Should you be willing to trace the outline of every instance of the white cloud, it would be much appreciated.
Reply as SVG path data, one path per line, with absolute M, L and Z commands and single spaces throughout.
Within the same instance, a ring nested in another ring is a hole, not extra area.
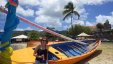
M 106 23 L 104 22 L 108 19 L 111 25 L 112 24 L 113 26 L 113 16 L 110 16 L 100 15 L 96 17 L 96 22 L 99 23 Z
M 50 25 L 57 26 L 57 28 L 60 24 L 60 27 L 62 22 L 60 22 L 63 18 L 63 14 L 62 14 L 64 7 L 70 0 L 50 0 L 46 1 L 45 0 L 41 0 L 40 4 L 41 8 L 39 8 L 39 9 L 36 13 L 37 17 L 36 17 L 35 21 L 39 23 L 44 23 Z M 77 10 L 81 15 L 82 20 L 88 17 L 85 16 L 87 16 L 86 13 L 85 9 L 82 7 L 78 8 L 80 7 L 76 7 Z M 70 19 L 67 19 L 65 22 L 69 24 L 70 24 Z M 75 3 L 77 2 L 75 0 L 71 0 L 72 1 Z
M 1 32 L 5 31 L 1 29 L 0 32 Z
M 111 13 L 113 17 L 113 12 L 111 12 Z
M 34 10 L 30 9 L 25 10 L 25 9 L 20 6 L 19 5 L 17 9 L 17 13 L 18 13 L 24 16 L 34 16 Z
M 102 4 L 108 2 L 113 1 L 113 0 L 77 0 L 79 3 L 84 4 L 91 5 L 95 5 Z
M 16 31 L 20 31 L 29 30 L 33 30 L 33 28 L 29 27 L 25 28 L 18 28 L 14 30 Z
M 19 0 L 20 4 L 22 5 L 26 5 L 37 6 L 39 4 L 39 0 Z
M 52 17 L 48 16 L 41 15 L 39 16 L 35 19 L 35 22 L 45 24 L 43 25 L 50 26 L 61 26 L 62 25 L 59 20 L 60 19 L 54 19 L 56 18 L 53 19 Z
M 28 27 L 24 30 L 33 30 L 33 28 L 29 27 Z
M 37 18 L 34 20 L 38 22 L 47 23 L 47 24 L 52 22 L 50 20 L 54 21 L 55 20 L 61 20 L 63 17 L 62 12 L 64 8 L 65 5 L 70 1 L 72 1 L 76 6 L 75 7 L 77 8 L 75 8 L 79 13 L 81 15 L 80 20 L 79 19 L 77 23 L 80 24 L 84 25 L 84 21 L 87 19 L 87 16 L 89 13 L 88 14 L 84 7 L 84 5 L 94 5 L 103 4 L 104 2 L 108 2 L 112 0 L 50 0 L 44 1 L 46 0 L 41 0 L 40 3 L 40 7 L 42 8 L 38 8 L 40 9 L 36 12 Z M 69 19 L 64 22 L 69 23 L 70 23 L 70 19 Z M 87 25 L 88 23 L 88 25 L 92 23 L 88 22 Z
M 0 0 L 0 6 L 5 6 L 6 2 L 6 0 Z
M 86 26 L 95 26 L 96 25 L 95 22 L 92 22 L 86 21 Z
M 96 22 L 99 23 L 106 23 L 104 22 L 108 19 L 110 24 L 113 26 L 113 12 L 111 13 L 112 15 L 108 16 L 102 15 L 96 16 Z
M 15 31 L 24 31 L 24 29 L 22 28 L 19 28 L 15 29 Z
M 77 24 L 84 25 L 84 21 L 80 20 L 76 20 L 75 19 L 74 24 Z
M 68 30 L 70 26 L 66 25 L 64 26 L 63 27 L 64 30 Z
M 80 24 L 84 25 L 84 21 L 86 21 L 87 17 L 87 16 L 89 13 L 85 10 L 84 5 L 98 5 L 108 2 L 113 1 L 113 0 L 45 0 L 47 1 L 43 0 L 19 0 L 20 5 L 17 10 L 17 14 L 18 13 L 24 16 L 34 16 L 34 14 L 36 14 L 35 21 L 35 22 L 40 23 L 46 24 L 48 27 L 48 25 L 55 26 L 62 26 L 64 25 L 60 23 L 62 23 L 61 21 L 63 17 L 62 12 L 65 5 L 70 1 L 72 1 L 75 5 L 76 8 L 74 9 L 78 11 L 80 15 L 81 15 L 80 20 L 77 21 L 78 24 Z M 0 0 L 1 1 L 0 4 L 1 6 L 1 4 L 3 5 L 7 2 L 5 1 L 7 0 Z M 32 6 L 36 6 L 34 7 L 38 6 L 36 7 L 39 8 L 36 12 L 36 10 L 32 10 L 35 8 Z M 66 22 L 66 23 L 70 24 L 70 20 L 68 20 L 64 22 Z M 21 6 L 28 6 L 27 9 L 25 9 Z M 87 22 L 87 25 L 91 25 L 93 23 Z M 100 21 L 99 18 L 98 21 Z M 29 8 L 32 7 L 33 7 L 33 8 Z M 76 21 L 75 19 L 74 21 Z M 112 13 L 113 15 L 113 12 Z
M 18 13 L 24 16 L 33 16 L 34 14 L 34 10 L 33 10 L 29 8 L 26 10 L 22 7 L 20 6 L 19 5 L 17 9 L 17 13 Z M 27 6 L 27 3 L 35 5 L 36 4 L 36 0 L 20 0 L 20 3 L 26 4 Z M 4 7 L 7 2 L 6 0 L 0 0 L 0 6 L 3 6 Z M 37 1 L 38 1 L 39 0 L 37 0 Z

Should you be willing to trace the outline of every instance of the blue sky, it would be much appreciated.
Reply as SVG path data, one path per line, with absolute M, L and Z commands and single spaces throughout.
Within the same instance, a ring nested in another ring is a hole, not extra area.
M 75 5 L 75 10 L 78 11 L 81 17 L 80 16 L 80 20 L 73 20 L 74 24 L 79 24 L 89 26 L 94 26 L 98 23 L 101 22 L 99 23 L 103 23 L 108 19 L 110 23 L 110 25 L 111 23 L 113 28 L 113 1 L 113 0 L 45 0 L 47 1 L 43 0 L 19 0 L 19 5 L 17 11 L 17 15 L 19 15 L 35 23 L 37 23 L 37 24 L 42 26 L 45 27 L 49 26 L 50 27 L 55 27 L 56 30 L 63 30 L 67 29 L 70 25 L 70 19 L 66 19 L 65 21 L 62 21 L 62 19 L 64 16 L 62 14 L 63 9 L 66 4 L 70 1 L 72 1 Z M 23 22 L 20 22 L 20 23 L 17 28 L 16 30 L 41 30 L 39 29 L 35 28 Z M 0 14 L 0 31 L 4 29 L 3 28 L 5 21 L 6 15 L 1 13 Z M 6 0 L 0 0 L 0 5 L 4 6 L 6 2 Z

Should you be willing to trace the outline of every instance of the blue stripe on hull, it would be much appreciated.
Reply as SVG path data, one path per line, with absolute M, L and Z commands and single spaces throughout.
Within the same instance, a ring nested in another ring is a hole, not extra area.
M 87 46 L 79 44 L 75 42 L 68 42 L 64 43 L 56 44 L 52 45 L 53 47 L 63 53 L 67 56 L 70 57 L 80 55 L 86 51 L 87 51 L 86 48 Z

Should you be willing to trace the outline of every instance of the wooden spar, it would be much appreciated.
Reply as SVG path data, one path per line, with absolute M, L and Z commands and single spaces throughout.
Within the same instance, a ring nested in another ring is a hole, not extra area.
M 39 25 L 28 20 L 22 17 L 18 16 L 17 16 L 20 20 L 35 27 L 40 29 L 46 32 L 51 34 L 65 39 L 71 41 L 76 42 L 82 44 L 86 44 L 86 43 L 76 40 L 73 39 L 63 35 L 55 32 L 51 30 L 45 28 Z M 0 7 L 0 11 L 7 14 L 7 11 L 5 9 L 4 11 L 2 7 Z

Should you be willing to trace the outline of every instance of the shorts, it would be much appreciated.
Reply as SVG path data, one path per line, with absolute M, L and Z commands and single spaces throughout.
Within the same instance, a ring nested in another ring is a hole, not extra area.
M 48 64 L 48 61 L 45 62 L 47 63 L 41 63 L 41 62 L 37 60 L 36 59 L 35 64 Z

